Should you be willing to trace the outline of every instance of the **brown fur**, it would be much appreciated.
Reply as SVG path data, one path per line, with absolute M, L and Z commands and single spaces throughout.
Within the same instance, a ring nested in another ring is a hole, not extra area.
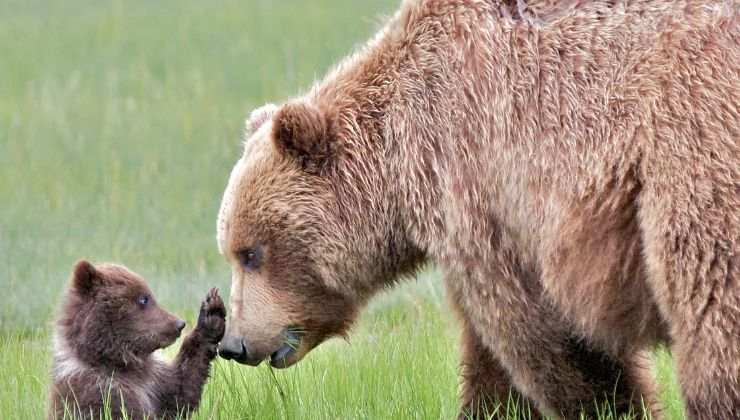
M 101 417 L 107 400 L 112 419 L 121 419 L 125 412 L 131 419 L 154 418 L 173 418 L 182 414 L 187 415 L 198 406 L 203 388 L 208 376 L 210 361 L 215 357 L 217 344 L 223 335 L 225 320 L 225 309 L 217 291 L 213 288 L 202 305 L 197 327 L 184 341 L 174 363 L 170 366 L 157 359 L 152 353 L 173 343 L 179 335 L 184 323 L 158 306 L 151 292 L 141 277 L 122 266 L 107 264 L 95 266 L 82 260 L 76 265 L 57 325 L 50 397 L 49 419 L 60 419 L 69 416 L 94 419 Z M 141 297 L 147 297 L 146 305 L 140 302 Z
M 610 397 L 620 414 L 644 398 L 657 416 L 646 351 L 659 342 L 672 346 L 684 396 L 691 419 L 740 418 L 740 395 L 740 29 L 738 4 L 731 0 L 650 0 L 541 2 L 468 0 L 409 0 L 374 39 L 303 96 L 290 102 L 253 132 L 228 184 L 219 218 L 219 246 L 233 267 L 232 307 L 235 315 L 227 330 L 257 362 L 281 346 L 290 328 L 303 330 L 300 347 L 280 364 L 294 364 L 326 337 L 345 333 L 358 309 L 375 293 L 430 260 L 446 271 L 448 291 L 464 322 L 463 398 L 465 406 L 501 397 L 510 385 L 542 414 L 572 418 L 582 409 L 594 413 L 594 398 Z M 246 269 L 239 255 L 256 246 L 264 252 L 259 269 Z

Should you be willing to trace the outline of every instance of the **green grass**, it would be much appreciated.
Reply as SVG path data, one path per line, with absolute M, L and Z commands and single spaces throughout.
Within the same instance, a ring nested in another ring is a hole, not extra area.
M 215 249 L 216 212 L 230 170 L 238 156 L 243 119 L 251 109 L 268 101 L 280 101 L 300 92 L 357 44 L 371 36 L 384 15 L 396 9 L 398 0 L 368 1 L 229 0 L 197 1 L 0 0 L 0 282 L 5 295 L 0 310 L 0 419 L 44 417 L 50 358 L 50 324 L 73 263 L 79 258 L 125 263 L 148 278 L 162 305 L 186 317 L 192 326 L 200 300 L 211 285 L 228 291 L 229 270 Z M 321 346 L 295 367 L 284 371 L 244 367 L 218 360 L 197 417 L 230 419 L 307 418 L 324 419 L 453 418 L 457 408 L 457 329 L 441 294 L 438 276 L 432 273 L 375 300 L 362 317 L 349 343 L 335 339 Z M 668 419 L 682 419 L 682 409 L 668 354 L 660 352 L 658 374 L 664 390 Z

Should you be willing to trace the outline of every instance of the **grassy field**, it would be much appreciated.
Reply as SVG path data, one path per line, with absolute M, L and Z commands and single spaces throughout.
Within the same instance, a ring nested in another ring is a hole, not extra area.
M 397 0 L 369 1 L 226 0 L 198 1 L 0 0 L 0 280 L 5 297 L 0 309 L 0 419 L 42 419 L 45 410 L 51 320 L 74 261 L 82 256 L 97 261 L 121 261 L 147 277 L 162 304 L 193 322 L 199 301 L 211 285 L 228 290 L 229 273 L 215 246 L 216 211 L 230 170 L 238 156 L 243 119 L 251 109 L 267 101 L 280 101 L 301 91 L 377 28 L 382 17 L 396 8 Z M 197 418 L 244 419 L 408 419 L 454 418 L 457 407 L 457 330 L 446 306 L 438 276 L 433 271 L 372 302 L 348 343 L 336 340 L 323 345 L 295 367 L 284 371 L 244 367 L 218 360 Z M 657 373 L 663 385 L 667 419 L 683 419 L 669 356 L 661 351 Z

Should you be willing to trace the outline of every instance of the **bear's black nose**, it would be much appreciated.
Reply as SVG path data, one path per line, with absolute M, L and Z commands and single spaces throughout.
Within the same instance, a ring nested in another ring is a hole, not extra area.
M 246 352 L 245 346 L 242 341 L 239 337 L 231 336 L 225 336 L 219 345 L 219 355 L 223 358 L 229 360 L 235 359 L 237 360 L 243 357 Z
M 186 322 L 182 320 L 177 320 L 175 325 L 178 332 L 181 332 L 184 328 L 186 326 Z
M 233 360 L 239 363 L 255 366 L 259 364 L 263 358 L 255 357 L 249 354 L 248 350 L 243 338 L 227 335 L 219 344 L 219 355 L 223 358 L 229 360 Z

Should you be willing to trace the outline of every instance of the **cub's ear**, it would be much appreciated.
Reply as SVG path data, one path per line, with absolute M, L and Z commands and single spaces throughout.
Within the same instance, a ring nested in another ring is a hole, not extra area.
M 335 155 L 336 143 L 332 137 L 329 128 L 330 124 L 326 114 L 316 106 L 306 103 L 298 102 L 286 104 L 277 111 L 273 119 L 273 137 L 278 150 L 286 155 L 290 156 L 299 161 L 303 168 L 309 172 L 318 173 Z
M 75 265 L 72 276 L 72 287 L 81 294 L 89 294 L 94 288 L 99 274 L 93 264 L 85 260 L 80 260 Z
M 259 108 L 256 109 L 251 112 L 249 117 L 246 122 L 245 127 L 245 136 L 247 138 L 253 134 L 267 121 L 272 118 L 277 110 L 277 106 L 271 103 L 268 103 Z

